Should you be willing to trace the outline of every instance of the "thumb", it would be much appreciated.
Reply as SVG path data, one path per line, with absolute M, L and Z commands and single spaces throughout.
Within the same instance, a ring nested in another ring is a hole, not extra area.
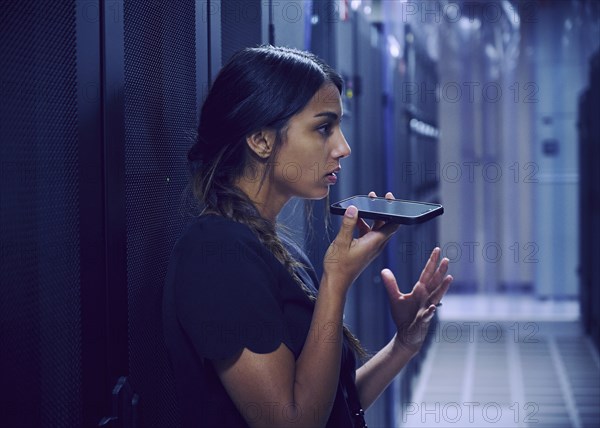
M 341 227 L 339 231 L 336 239 L 342 247 L 348 248 L 352 242 L 354 230 L 357 223 L 358 217 L 358 209 L 354 205 L 350 205 L 346 210 L 343 218 Z
M 386 290 L 389 298 L 392 303 L 400 299 L 402 295 L 400 291 L 395 277 L 392 271 L 386 268 L 381 271 L 381 275 Z

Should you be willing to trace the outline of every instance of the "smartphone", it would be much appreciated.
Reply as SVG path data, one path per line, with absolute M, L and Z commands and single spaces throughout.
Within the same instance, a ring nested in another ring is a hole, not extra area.
M 348 206 L 353 205 L 358 208 L 358 216 L 367 219 L 381 220 L 403 224 L 417 224 L 425 222 L 438 216 L 444 214 L 443 206 L 439 204 L 395 199 L 387 199 L 383 197 L 370 197 L 366 195 L 357 195 L 342 200 L 331 205 L 330 212 L 337 215 L 343 215 Z

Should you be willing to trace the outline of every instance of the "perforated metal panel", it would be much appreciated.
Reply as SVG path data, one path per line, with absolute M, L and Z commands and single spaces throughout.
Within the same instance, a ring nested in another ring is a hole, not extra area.
M 161 296 L 169 255 L 185 221 L 180 212 L 182 191 L 187 183 L 186 151 L 191 144 L 189 136 L 196 128 L 197 119 L 196 98 L 195 0 L 177 1 L 125 1 L 125 120 L 126 138 L 125 157 L 127 236 L 127 272 L 129 315 L 129 374 L 132 385 L 140 397 L 142 427 L 166 427 L 178 425 L 178 411 L 173 380 L 170 372 L 160 324 Z
M 1 286 L 0 309 L 0 375 L 2 386 L 0 419 L 3 426 L 35 426 L 72 427 L 81 425 L 81 341 L 79 231 L 76 38 L 75 1 L 52 2 L 48 1 L 22 0 L 2 2 L 0 17 L 0 59 L 1 81 L 0 126 L 0 280 Z
M 222 63 L 225 64 L 236 51 L 245 47 L 253 47 L 261 43 L 261 10 L 262 6 L 260 0 L 223 0 L 220 2 L 221 14 L 221 55 Z

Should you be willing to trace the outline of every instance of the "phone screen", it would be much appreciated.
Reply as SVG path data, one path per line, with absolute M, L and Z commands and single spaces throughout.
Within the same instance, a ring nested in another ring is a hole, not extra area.
M 365 195 L 361 195 L 348 198 L 331 205 L 331 213 L 342 215 L 348 206 L 353 205 L 357 207 L 359 211 L 359 217 L 374 219 L 378 219 L 407 224 L 420 223 L 426 221 L 443 213 L 443 207 L 438 204 L 424 202 L 400 200 L 396 199 L 387 199 L 380 197 L 373 198 Z

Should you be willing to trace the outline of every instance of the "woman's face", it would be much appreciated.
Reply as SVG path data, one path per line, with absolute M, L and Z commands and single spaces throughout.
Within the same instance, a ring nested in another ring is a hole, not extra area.
M 275 162 L 273 174 L 273 186 L 278 193 L 286 197 L 296 196 L 311 199 L 320 199 L 328 195 L 330 185 L 337 181 L 335 174 L 340 168 L 339 160 L 349 155 L 351 150 L 340 128 L 340 123 L 343 112 L 340 95 L 335 85 L 331 83 L 326 83 L 318 91 L 304 109 L 289 120 L 287 130 L 283 136 L 283 141 Z

